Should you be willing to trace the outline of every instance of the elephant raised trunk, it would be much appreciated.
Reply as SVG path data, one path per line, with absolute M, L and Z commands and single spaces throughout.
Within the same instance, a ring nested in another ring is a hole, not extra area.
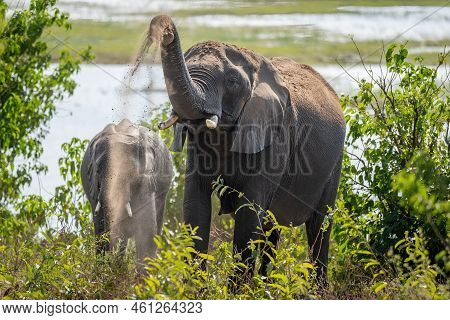
M 161 130 L 171 125 L 177 120 L 176 116 L 186 120 L 196 120 L 210 117 L 214 115 L 208 113 L 207 100 L 207 94 L 191 77 L 188 71 L 180 44 L 180 40 L 175 26 L 171 18 L 165 15 L 159 15 L 152 19 L 148 33 L 149 41 L 159 43 L 161 50 L 161 58 L 165 81 L 169 97 L 175 114 L 165 123 L 160 125 Z
M 272 212 L 279 224 L 296 226 L 305 223 L 312 262 L 316 264 L 318 280 L 325 279 L 330 229 L 322 227 L 328 208 L 334 206 L 339 180 L 345 135 L 345 119 L 337 96 L 329 84 L 311 67 L 299 64 L 287 58 L 274 58 L 270 60 L 247 49 L 213 41 L 200 43 L 190 48 L 183 57 L 179 38 L 172 20 L 166 16 L 158 16 L 153 19 L 150 25 L 148 43 L 156 41 L 160 42 L 162 62 L 167 88 L 174 110 L 173 115 L 159 127 L 166 128 L 178 121 L 174 129 L 173 151 L 182 151 L 185 138 L 189 136 L 189 147 L 187 153 L 183 209 L 184 223 L 197 229 L 196 250 L 207 253 L 211 223 L 211 184 L 218 175 L 222 176 L 226 185 L 240 191 L 251 201 Z M 235 212 L 233 250 L 248 267 L 245 274 L 237 270 L 235 280 L 252 274 L 255 264 L 255 256 L 248 244 L 253 240 L 260 240 L 259 234 L 270 229 L 270 223 L 261 225 L 262 215 L 253 213 L 242 197 L 224 194 L 221 200 L 222 212 Z M 262 250 L 260 271 L 264 277 L 268 275 L 272 253 Z M 208 129 L 215 129 L 220 117 L 220 134 L 206 134 L 195 127 L 201 121 L 191 121 L 202 119 Z M 279 232 L 273 232 L 266 241 L 275 247 L 279 239 Z

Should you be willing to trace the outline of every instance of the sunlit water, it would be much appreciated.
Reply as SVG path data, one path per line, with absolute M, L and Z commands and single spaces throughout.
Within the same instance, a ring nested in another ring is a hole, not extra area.
M 142 66 L 134 78 L 131 88 L 127 88 L 126 74 L 129 70 L 129 65 L 83 65 L 80 72 L 73 78 L 78 84 L 74 95 L 57 104 L 57 113 L 49 124 L 49 132 L 44 142 L 44 153 L 41 159 L 48 167 L 48 174 L 34 177 L 32 185 L 27 189 L 27 193 L 40 194 L 47 198 L 51 196 L 55 187 L 63 183 L 58 168 L 58 160 L 63 154 L 60 146 L 74 137 L 85 139 L 90 139 L 110 122 L 118 123 L 124 117 L 136 122 L 152 120 L 154 110 L 169 100 L 165 88 L 161 65 Z M 343 93 L 354 92 L 357 88 L 356 83 L 344 72 L 339 65 L 314 66 L 332 85 L 338 94 Z M 347 70 L 353 77 L 360 78 L 367 77 L 362 67 L 357 66 Z M 153 80 L 149 86 L 149 79 Z
M 206 8 L 230 6 L 235 6 L 240 4 L 233 1 L 219 0 L 135 0 L 131 1 L 117 0 L 86 0 L 82 1 L 76 0 L 59 0 L 57 6 L 64 12 L 69 13 L 72 19 L 78 19 L 104 21 L 127 21 L 148 20 L 149 13 L 162 12 L 170 13 L 171 11 L 183 9 Z M 30 0 L 6 0 L 6 3 L 13 9 L 25 7 L 29 5 Z
M 276 14 L 239 16 L 227 15 L 207 15 L 190 17 L 180 21 L 182 23 L 218 27 L 236 26 L 243 27 L 297 27 L 301 30 L 309 29 L 321 31 L 324 38 L 331 41 L 349 41 L 351 36 L 358 41 L 403 39 L 420 41 L 427 40 L 443 40 L 449 38 L 450 22 L 450 7 L 414 7 L 398 6 L 394 7 L 371 8 L 365 7 L 342 7 L 343 12 L 326 14 Z

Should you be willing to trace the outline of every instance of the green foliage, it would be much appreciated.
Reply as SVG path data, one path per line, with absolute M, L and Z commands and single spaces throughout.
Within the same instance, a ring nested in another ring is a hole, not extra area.
M 312 295 L 311 285 L 308 279 L 312 265 L 306 261 L 307 257 L 307 250 L 300 240 L 302 236 L 300 230 L 283 227 L 277 224 L 272 213 L 266 211 L 267 217 L 273 224 L 271 230 L 261 234 L 262 238 L 267 237 L 276 230 L 284 230 L 288 235 L 281 240 L 277 250 L 269 243 L 274 252 L 269 256 L 266 248 L 264 252 L 271 258 L 267 278 L 255 273 L 250 281 L 246 283 L 234 294 L 230 293 L 228 287 L 230 278 L 237 268 L 246 269 L 246 265 L 240 262 L 238 256 L 233 255 L 232 242 L 217 239 L 210 250 L 209 254 L 198 253 L 192 247 L 196 238 L 195 231 L 188 228 L 182 224 L 177 224 L 175 230 L 170 230 L 164 226 L 162 235 L 155 238 L 159 251 L 156 258 L 148 259 L 147 273 L 142 282 L 135 287 L 135 298 L 142 299 L 294 299 Z M 218 179 L 215 184 L 215 191 L 238 193 L 241 197 L 245 196 L 236 190 L 223 185 Z M 252 241 L 250 245 L 256 257 L 260 256 L 260 251 L 264 249 L 262 239 Z M 255 204 L 248 202 L 247 204 L 255 214 L 260 208 Z M 256 271 L 260 268 L 261 261 L 257 258 Z
M 408 164 L 406 169 L 402 171 L 394 177 L 393 188 L 401 197 L 400 203 L 411 212 L 411 214 L 425 221 L 426 234 L 430 234 L 436 238 L 429 239 L 434 243 L 438 243 L 438 248 L 442 248 L 436 256 L 432 254 L 431 258 L 444 266 L 446 273 L 450 272 L 450 242 L 449 233 L 450 203 L 445 196 L 448 192 L 449 181 L 448 172 L 448 159 L 432 159 L 427 155 L 420 153 Z M 431 247 L 432 250 L 436 248 Z
M 337 257 L 330 266 L 332 278 L 332 289 L 326 293 L 333 297 L 344 298 L 350 298 L 355 295 L 361 298 L 402 299 L 448 299 L 450 295 L 445 274 L 441 268 L 430 260 L 426 245 L 426 240 L 421 230 L 410 238 L 408 233 L 390 249 L 386 255 L 380 256 L 374 252 L 365 234 L 364 223 L 355 215 L 350 214 L 343 202 L 339 201 L 334 215 L 336 227 L 333 231 L 334 247 L 330 255 Z
M 348 130 L 346 145 L 347 151 L 343 166 L 339 200 L 334 215 L 335 226 L 332 235 L 333 242 L 331 256 L 332 296 L 348 298 L 348 292 L 364 298 L 425 299 L 448 298 L 449 244 L 448 231 L 449 209 L 448 205 L 449 185 L 448 139 L 449 119 L 449 104 L 447 74 L 441 81 L 438 77 L 438 69 L 445 64 L 446 54 L 440 55 L 437 67 L 433 68 L 422 65 L 421 58 L 409 63 L 406 47 L 389 46 L 385 55 L 387 70 L 378 78 L 368 69 L 369 81 L 359 81 L 359 92 L 353 97 L 345 96 L 340 100 L 346 111 Z
M 83 235 L 91 233 L 92 221 L 89 213 L 91 208 L 89 204 L 85 199 L 82 187 L 80 173 L 80 166 L 83 156 L 88 144 L 88 140 L 83 141 L 77 138 L 72 138 L 71 142 L 62 144 L 62 150 L 66 153 L 66 157 L 59 159 L 59 163 L 60 173 L 66 183 L 55 188 L 55 192 L 54 196 L 51 200 L 51 204 L 57 213 L 58 220 L 65 224 L 71 225 Z
M 79 58 L 74 58 L 65 50 L 60 51 L 58 62 L 55 67 L 50 66 L 50 53 L 54 48 L 49 50 L 43 39 L 48 32 L 49 27 L 55 26 L 69 29 L 68 16 L 55 8 L 56 0 L 35 0 L 30 3 L 29 9 L 16 11 L 7 19 L 5 15 L 7 7 L 4 1 L 0 1 L 0 152 L 0 205 L 6 206 L 19 198 L 23 187 L 31 182 L 31 173 L 40 173 L 46 171 L 46 166 L 39 162 L 39 158 L 42 153 L 42 141 L 46 133 L 46 126 L 55 113 L 55 102 L 72 93 L 76 85 L 70 76 L 79 70 L 79 64 L 83 61 L 88 61 L 91 57 L 89 51 L 84 51 Z
M 413 237 L 409 237 L 407 232 L 404 239 L 400 240 L 394 247 L 402 253 L 405 258 L 398 256 L 392 260 L 396 273 L 396 277 L 389 282 L 391 283 L 383 282 L 387 285 L 394 286 L 397 290 L 396 296 L 400 298 L 433 299 L 448 299 L 449 296 L 448 283 L 438 283 L 437 276 L 442 272 L 439 267 L 431 262 L 426 247 L 426 241 L 421 233 L 414 234 Z M 389 290 L 384 297 L 389 298 Z
M 217 241 L 208 255 L 196 253 L 192 248 L 195 235 L 183 225 L 179 225 L 173 232 L 164 227 L 163 235 L 157 237 L 159 252 L 157 258 L 149 259 L 147 269 L 148 273 L 141 284 L 137 285 L 135 289 L 135 297 L 141 299 L 294 299 L 311 295 L 309 291 L 308 272 L 312 267 L 308 262 L 302 262 L 305 258 L 306 249 L 298 240 L 299 232 L 293 232 L 289 237 L 285 238 L 276 251 L 278 259 L 274 260 L 271 270 L 266 279 L 257 274 L 235 294 L 231 294 L 227 286 L 229 279 L 236 267 L 246 268 L 244 264 L 234 261 L 231 242 Z M 207 261 L 207 268 L 201 267 Z M 254 243 L 255 247 L 259 243 Z
M 386 69 L 380 77 L 376 77 L 372 71 L 367 69 L 370 80 L 359 81 L 359 92 L 354 96 L 342 96 L 341 103 L 345 107 L 348 126 L 346 145 L 348 155 L 344 160 L 341 184 L 341 195 L 346 207 L 351 213 L 364 221 L 363 232 L 376 254 L 385 255 L 406 233 L 413 234 L 422 229 L 427 241 L 427 247 L 433 260 L 436 255 L 448 246 L 447 234 L 448 208 L 445 204 L 449 198 L 449 144 L 448 137 L 450 108 L 449 107 L 448 84 L 445 79 L 441 82 L 438 76 L 438 70 L 445 62 L 447 54 L 440 55 L 438 65 L 434 68 L 423 65 L 420 57 L 413 63 L 407 60 L 408 52 L 404 45 L 399 47 L 392 45 L 385 51 Z M 430 202 L 428 207 L 423 202 L 424 198 Z

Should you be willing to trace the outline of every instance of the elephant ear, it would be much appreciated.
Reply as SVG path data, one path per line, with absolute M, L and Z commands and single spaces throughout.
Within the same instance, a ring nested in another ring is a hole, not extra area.
M 289 102 L 289 92 L 285 85 L 283 80 L 273 65 L 268 60 L 263 59 L 255 80 L 251 96 L 245 105 L 238 121 L 232 146 L 230 151 L 250 154 L 259 152 L 272 143 L 277 136 L 284 117 L 285 110 Z

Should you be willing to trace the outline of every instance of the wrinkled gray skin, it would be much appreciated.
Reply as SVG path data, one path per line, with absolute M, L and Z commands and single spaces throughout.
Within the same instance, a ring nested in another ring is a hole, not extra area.
M 328 83 L 312 68 L 285 58 L 266 59 L 248 50 L 219 42 L 208 42 L 196 44 L 183 55 L 177 31 L 170 17 L 162 15 L 151 20 L 148 37 L 159 42 L 166 85 L 174 113 L 179 117 L 174 129 L 175 135 L 173 150 L 180 151 L 187 135 L 187 151 L 186 174 L 183 214 L 185 222 L 198 228 L 198 235 L 203 239 L 195 242 L 196 249 L 206 253 L 208 249 L 211 215 L 211 181 L 221 174 L 225 184 L 242 192 L 252 201 L 273 212 L 280 224 L 297 226 L 305 223 L 312 261 L 316 264 L 318 280 L 326 280 L 327 261 L 330 227 L 324 233 L 321 227 L 329 207 L 334 206 L 340 173 L 345 133 L 345 121 L 337 96 Z M 258 229 L 265 213 L 255 214 L 247 207 L 243 207 L 235 214 L 234 251 L 241 254 L 253 273 L 254 260 L 248 248 L 248 241 L 259 238 Z M 245 203 L 245 199 L 225 193 L 221 200 L 221 213 L 233 212 Z M 205 120 L 214 115 L 219 117 L 218 128 L 211 130 L 205 126 Z M 274 231 L 268 240 L 276 245 L 280 234 Z M 261 272 L 265 275 L 268 259 L 264 254 Z M 263 229 L 269 229 L 270 225 L 262 223 Z
M 109 241 L 100 241 L 98 250 L 102 252 L 114 247 L 120 241 L 123 249 L 128 239 L 134 237 L 135 241 L 138 261 L 142 262 L 145 257 L 154 256 L 157 248 L 152 238 L 161 232 L 165 200 L 173 174 L 173 170 L 170 155 L 164 143 L 158 135 L 146 128 L 132 124 L 129 120 L 125 119 L 116 125 L 110 123 L 90 141 L 84 156 L 81 169 L 81 176 L 84 190 L 91 205 L 93 215 L 95 234 L 99 236 L 105 233 L 109 233 Z

